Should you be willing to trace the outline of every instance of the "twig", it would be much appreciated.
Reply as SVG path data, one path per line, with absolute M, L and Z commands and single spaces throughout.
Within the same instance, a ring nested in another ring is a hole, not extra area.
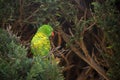
M 35 10 L 30 16 L 25 19 L 25 21 L 26 21 L 33 17 L 35 13 L 36 14 L 39 10 L 39 8 Z
M 94 69 L 102 76 L 107 80 L 109 80 L 103 68 L 101 67 L 97 64 L 95 62 L 90 56 L 87 52 L 86 55 L 87 53 L 87 57 L 86 57 L 74 46 L 75 45 L 71 43 L 70 46 L 71 50 L 73 51 L 82 59 Z M 60 31 L 62 36 L 65 41 L 65 42 L 69 43 L 70 41 L 70 36 L 63 32 L 61 28 L 59 29 Z M 83 43 L 83 45 L 84 45 L 84 44 Z

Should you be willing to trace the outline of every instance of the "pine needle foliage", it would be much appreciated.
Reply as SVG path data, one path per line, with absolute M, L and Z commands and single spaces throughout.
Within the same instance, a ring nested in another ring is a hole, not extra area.
M 27 52 L 26 48 L 18 43 L 17 42 L 14 37 L 10 37 L 8 33 L 5 31 L 1 29 L 0 30 L 0 78 L 3 80 L 24 80 L 26 75 L 30 68 L 30 62 L 31 64 L 30 60 L 26 57 Z
M 28 73 L 27 80 L 64 80 L 64 78 L 61 72 L 61 69 L 63 68 L 61 68 L 57 65 L 55 61 L 50 62 L 52 61 L 50 60 L 44 59 L 46 60 L 39 58 L 41 57 L 36 56 L 33 58 L 34 62 L 29 74 Z

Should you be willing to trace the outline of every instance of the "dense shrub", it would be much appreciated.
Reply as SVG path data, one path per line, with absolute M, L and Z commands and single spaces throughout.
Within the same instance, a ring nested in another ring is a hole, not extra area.
M 27 51 L 25 47 L 21 45 L 16 41 L 15 37 L 11 36 L 5 31 L 1 29 L 0 30 L 0 76 L 2 80 L 21 80 L 25 79 L 26 76 L 28 71 L 29 71 L 31 62 L 29 61 L 31 60 L 26 57 Z
M 41 57 L 35 57 L 32 59 L 29 58 L 25 55 L 27 55 L 27 51 L 25 47 L 21 45 L 16 41 L 15 37 L 11 36 L 4 30 L 0 29 L 0 79 L 3 80 L 63 80 L 63 76 L 62 76 L 60 68 L 59 68 L 55 62 L 53 63 L 51 63 L 51 60 L 43 60 L 39 58 Z M 41 75 L 42 79 L 39 78 Z
M 47 60 L 40 59 L 40 57 L 36 56 L 38 57 L 34 57 L 33 60 L 34 60 L 34 64 L 33 64 L 31 69 L 29 74 L 28 72 L 27 80 L 64 80 L 64 78 L 61 73 L 61 69 L 63 69 L 59 67 L 53 59 L 52 61 L 50 60 L 51 61 Z
M 84 0 L 23 0 L 1 0 L 0 3 L 0 26 L 3 27 L 12 26 L 12 29 L 14 33 L 18 33 L 16 34 L 22 37 L 21 41 L 25 37 L 31 37 L 26 39 L 28 40 L 28 44 L 30 40 L 32 38 L 31 36 L 35 31 L 36 28 L 43 24 L 50 24 L 56 29 L 58 28 L 57 27 L 61 26 L 64 32 L 70 35 L 72 35 L 71 40 L 71 42 L 78 41 L 84 37 L 80 36 L 85 32 L 88 38 L 87 37 L 88 42 L 87 42 L 90 46 L 89 46 L 88 45 L 89 51 L 93 52 L 93 48 L 89 47 L 95 44 L 89 44 L 92 42 L 97 42 L 97 40 L 93 40 L 89 33 L 86 33 L 88 31 L 98 31 L 95 29 L 93 30 L 93 26 L 97 26 L 99 28 L 106 34 L 101 37 L 104 38 L 105 36 L 105 44 L 103 47 L 109 52 L 100 52 L 103 53 L 113 54 L 111 55 L 102 55 L 102 59 L 99 60 L 102 61 L 103 57 L 107 57 L 107 62 L 109 66 L 106 67 L 108 71 L 108 76 L 113 80 L 119 80 L 120 62 L 119 64 L 120 58 L 120 50 L 120 43 L 119 39 L 120 33 L 120 22 L 119 17 L 120 19 L 119 11 L 117 11 L 118 7 L 116 9 L 116 4 L 118 0 L 98 0 L 92 4 L 92 14 L 90 14 L 91 10 L 89 10 L 90 4 L 90 2 L 95 0 L 88 0 L 90 1 Z M 38 57 L 34 57 L 33 59 L 30 59 L 26 57 L 27 52 L 24 46 L 20 45 L 16 40 L 15 37 L 11 36 L 5 31 L 0 29 L 0 78 L 3 80 L 14 80 L 18 79 L 23 80 L 29 79 L 27 80 L 48 80 L 46 79 L 55 80 L 62 80 L 61 72 L 58 66 L 54 63 L 51 66 L 51 62 L 42 60 Z M 77 60 L 75 55 L 75 61 L 71 58 L 74 57 L 70 54 L 71 59 L 68 63 L 73 63 L 73 65 L 80 67 L 80 65 L 84 65 Z M 68 76 L 66 77 L 70 76 L 73 71 L 78 75 L 79 68 L 73 67 L 77 70 L 75 71 L 75 70 L 71 68 L 70 71 L 65 71 L 69 73 L 64 75 Z M 58 43 L 56 43 L 56 46 L 58 46 L 57 44 L 63 44 L 65 45 L 61 47 L 67 48 L 65 42 L 62 43 L 61 39 L 59 37 Z M 95 33 L 91 32 L 91 34 L 97 34 Z M 102 3 L 97 3 L 97 1 L 101 2 Z M 94 24 L 91 28 L 91 25 L 95 23 L 95 25 Z M 78 76 L 74 75 L 76 76 L 74 77 L 80 77 Z M 75 62 L 77 65 L 74 64 Z M 111 52 L 108 51 L 111 50 Z M 70 32 L 71 29 L 71 34 Z M 81 60 L 79 57 L 78 58 Z
M 97 20 L 98 26 L 102 28 L 104 31 L 106 39 L 106 48 L 108 49 L 110 49 L 114 52 L 108 52 L 108 54 L 112 54 L 113 55 L 108 55 L 107 57 L 109 65 L 108 75 L 111 79 L 112 80 L 119 80 L 120 78 L 120 73 L 119 75 L 120 67 L 120 53 L 119 55 L 120 51 L 120 29 L 119 25 L 120 26 L 119 22 L 120 18 L 119 12 L 116 7 L 116 6 L 120 6 L 115 4 L 116 3 L 120 1 L 116 0 L 106 0 L 106 2 L 105 3 L 101 5 L 102 4 L 95 3 L 96 6 L 94 7 L 96 8 L 95 11 L 95 16 Z

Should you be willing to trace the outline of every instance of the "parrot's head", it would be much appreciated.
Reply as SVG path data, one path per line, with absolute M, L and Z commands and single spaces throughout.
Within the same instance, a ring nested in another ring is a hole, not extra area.
M 53 32 L 53 28 L 49 25 L 42 25 L 38 30 L 37 32 L 41 32 L 45 34 L 45 35 L 49 37 L 54 35 Z

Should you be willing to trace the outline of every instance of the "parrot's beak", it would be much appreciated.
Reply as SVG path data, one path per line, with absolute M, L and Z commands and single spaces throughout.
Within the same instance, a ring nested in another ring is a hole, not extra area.
M 55 34 L 54 33 L 53 31 L 51 34 L 51 35 L 53 38 Z

